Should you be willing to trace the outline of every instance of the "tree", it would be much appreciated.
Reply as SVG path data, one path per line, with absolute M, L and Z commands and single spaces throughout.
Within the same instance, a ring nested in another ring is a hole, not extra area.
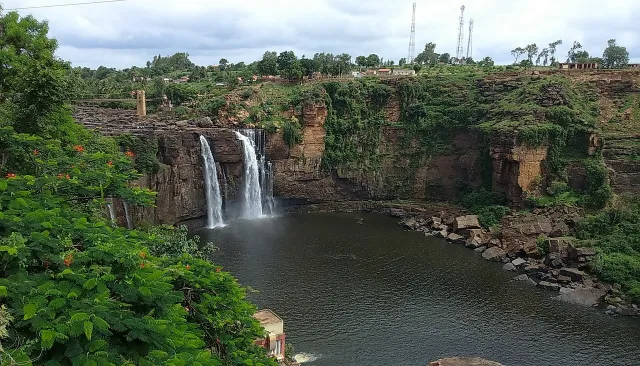
M 293 51 L 285 51 L 281 52 L 277 58 L 277 67 L 280 72 L 281 76 L 289 80 L 296 80 L 302 78 L 302 68 L 298 60 Z
M 551 57 L 550 60 L 551 66 L 554 66 L 556 62 L 555 54 L 557 47 L 557 46 L 562 45 L 562 40 L 558 40 L 549 44 L 549 52 Z
M 398 65 L 402 67 L 403 66 L 407 63 L 407 62 L 406 58 L 401 58 L 399 61 Z
M 355 60 L 356 65 L 357 65 L 360 67 L 366 67 L 368 64 L 367 57 L 363 56 L 357 56 Z
M 494 66 L 494 62 L 491 57 L 487 56 L 488 57 L 485 57 L 480 61 L 478 63 L 479 66 L 484 67 L 490 67 Z
M 533 62 L 528 59 L 524 59 L 518 64 L 522 67 L 527 68 L 531 68 L 533 66 Z
M 378 55 L 374 54 L 370 54 L 367 58 L 367 64 L 366 66 L 374 68 L 374 67 L 378 67 L 380 64 L 380 58 Z
M 469 65 L 474 65 L 477 63 L 470 57 L 466 57 L 468 58 L 464 58 L 464 64 Z
M 533 64 L 533 57 L 537 55 L 539 50 L 538 46 L 534 43 L 526 46 L 525 49 L 527 54 L 527 58 L 530 63 Z
M 223 71 L 227 68 L 228 63 L 229 63 L 227 59 L 223 58 L 222 57 L 219 61 L 219 68 L 222 72 Z
M 450 61 L 451 57 L 449 53 L 442 53 L 438 58 L 438 62 L 441 63 L 448 64 Z
M 258 72 L 262 75 L 277 75 L 278 73 L 277 64 L 278 56 L 275 51 L 266 51 L 263 56 L 262 60 L 258 64 Z
M 520 47 L 517 47 L 511 51 L 511 55 L 514 56 L 515 59 L 514 64 L 517 64 L 518 60 L 521 56 L 527 52 L 526 50 Z
M 569 62 L 573 63 L 577 62 L 577 58 L 576 53 L 580 52 L 582 48 L 582 46 L 579 41 L 574 41 L 572 46 L 569 50 L 567 56 L 567 62 Z
M 189 76 L 189 82 L 192 82 L 201 80 L 205 78 L 206 78 L 206 67 L 204 66 L 198 67 L 200 66 L 196 66 Z
M 312 59 L 307 59 L 303 54 L 303 56 L 300 60 L 300 64 L 302 68 L 303 75 L 310 77 L 312 76 L 314 72 L 318 71 L 318 68 L 316 62 Z
M 333 75 L 343 75 L 347 73 L 351 70 L 351 55 L 344 53 L 335 56 L 333 64 L 334 66 L 334 70 Z
M 437 63 L 438 57 L 435 52 L 436 44 L 429 41 L 425 46 L 424 50 L 416 56 L 414 62 L 420 64 L 434 65 Z
M 539 65 L 541 60 L 542 60 L 543 66 L 547 66 L 549 53 L 549 49 L 547 48 L 543 48 L 538 55 L 536 59 L 536 66 L 538 66 Z
M 620 46 L 616 45 L 616 39 L 609 39 L 607 48 L 603 51 L 602 63 L 604 67 L 609 68 L 619 68 L 623 67 L 627 65 L 629 61 L 629 54 L 625 47 Z
M 65 111 L 65 103 L 71 100 L 74 86 L 68 76 L 71 72 L 70 65 L 54 56 L 58 45 L 56 40 L 47 37 L 48 25 L 46 21 L 40 22 L 30 15 L 22 17 L 16 12 L 10 12 L 5 15 L 0 15 L 0 126 L 12 126 L 18 132 L 30 133 L 44 135 L 59 132 L 62 124 L 74 123 Z

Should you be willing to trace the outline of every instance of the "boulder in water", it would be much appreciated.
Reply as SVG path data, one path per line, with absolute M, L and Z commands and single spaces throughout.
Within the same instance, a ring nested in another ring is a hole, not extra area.
M 460 216 L 455 218 L 453 222 L 453 227 L 455 231 L 466 229 L 480 229 L 481 227 L 479 223 L 477 215 L 467 215 L 465 216 Z
M 208 117 L 204 117 L 198 120 L 197 120 L 196 124 L 198 127 L 205 128 L 210 128 L 214 127 L 212 120 Z

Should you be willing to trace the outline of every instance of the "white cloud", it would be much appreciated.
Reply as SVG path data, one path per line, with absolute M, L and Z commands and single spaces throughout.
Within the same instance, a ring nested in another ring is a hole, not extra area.
M 60 43 L 59 56 L 77 65 L 96 67 L 101 64 L 119 68 L 143 64 L 155 54 L 169 54 L 180 51 L 188 52 L 197 64 L 215 64 L 222 56 L 233 62 L 250 62 L 259 58 L 265 50 L 282 51 L 292 49 L 299 55 L 312 55 L 317 52 L 349 53 L 354 57 L 361 54 L 377 53 L 383 58 L 396 60 L 407 56 L 412 0 L 316 0 L 312 1 L 288 0 L 220 0 L 212 1 L 190 0 L 129 0 L 125 2 L 20 11 L 49 21 L 52 34 Z M 640 62 L 640 40 L 634 22 L 640 15 L 640 2 L 636 0 L 617 0 L 606 2 L 598 0 L 465 0 L 465 36 L 464 45 L 466 50 L 468 19 L 474 17 L 473 52 L 474 58 L 490 56 L 500 63 L 511 63 L 510 49 L 534 42 L 541 48 L 559 38 L 565 42 L 557 51 L 562 59 L 573 40 L 577 40 L 593 55 L 601 55 L 608 39 L 615 38 L 630 51 L 632 59 Z M 437 52 L 455 54 L 460 4 L 416 0 L 416 53 L 420 52 L 426 42 L 436 42 Z M 4 0 L 4 8 L 46 5 L 46 0 Z

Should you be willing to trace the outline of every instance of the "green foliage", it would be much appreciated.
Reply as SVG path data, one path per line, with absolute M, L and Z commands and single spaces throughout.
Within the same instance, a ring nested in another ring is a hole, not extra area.
M 134 168 L 131 154 L 123 154 L 113 139 L 97 137 L 74 123 L 58 92 L 55 74 L 59 66 L 53 56 L 56 41 L 46 38 L 46 23 L 37 23 L 31 16 L 19 21 L 16 12 L 0 18 L 0 88 L 0 114 L 18 122 L 9 127 L 3 118 L 0 128 L 0 223 L 0 331 L 2 364 L 39 365 L 274 365 L 275 361 L 267 359 L 264 351 L 253 344 L 256 338 L 264 336 L 264 331 L 253 317 L 255 307 L 245 300 L 245 291 L 229 273 L 201 258 L 205 252 L 197 249 L 197 241 L 186 237 L 185 229 L 156 228 L 150 233 L 115 228 L 103 218 L 107 198 L 117 198 L 135 205 L 152 205 L 155 197 L 154 192 L 129 185 L 140 176 Z M 149 165 L 139 156 L 158 148 L 145 146 L 134 162 L 146 170 Z M 30 130 L 19 122 L 26 117 L 41 136 L 21 132 Z M 132 136 L 118 140 L 131 149 L 137 144 Z M 51 122 L 40 131 L 38 122 Z M 30 99 L 34 107 L 25 104 Z
M 201 108 L 202 111 L 209 116 L 217 116 L 220 109 L 221 109 L 226 106 L 226 100 L 222 97 L 216 97 L 214 98 L 209 100 L 205 102 L 205 103 Z
M 376 170 L 381 162 L 378 149 L 381 135 L 382 127 L 385 123 L 384 107 L 391 94 L 389 87 L 380 83 L 376 80 L 368 80 L 345 83 L 330 82 L 323 85 L 326 93 L 315 91 L 308 91 L 304 103 L 317 103 L 323 98 L 328 110 L 328 115 L 325 124 L 326 133 L 323 164 L 326 169 L 337 168 L 358 168 L 366 170 Z
M 123 134 L 115 137 L 116 140 L 122 149 L 127 152 L 132 152 L 134 156 L 130 156 L 134 161 L 135 168 L 140 172 L 145 173 L 156 173 L 159 169 L 159 162 L 157 157 L 158 153 L 158 140 L 153 136 L 140 137 L 129 134 Z
M 546 255 L 549 251 L 549 244 L 545 235 L 541 235 L 536 238 L 536 246 L 538 250 L 538 252 L 542 255 Z
M 578 238 L 594 246 L 599 252 L 597 260 L 592 263 L 592 269 L 605 281 L 620 284 L 625 292 L 636 302 L 640 302 L 640 262 L 640 204 L 636 201 L 628 201 L 621 206 L 608 208 L 586 218 L 579 223 L 576 229 L 576 234 Z
M 154 240 L 149 248 L 152 255 L 160 257 L 178 257 L 185 253 L 190 255 L 195 258 L 204 259 L 210 258 L 216 249 L 212 243 L 207 243 L 200 247 L 200 237 L 196 235 L 189 237 L 187 226 L 183 225 L 176 227 L 169 225 L 158 225 L 150 228 L 148 232 Z
M 102 217 L 101 210 L 107 197 L 117 197 L 135 204 L 150 204 L 154 196 L 149 190 L 128 187 L 127 183 L 137 177 L 130 159 L 121 153 L 107 153 L 97 150 L 101 145 L 65 147 L 54 141 L 26 135 L 14 134 L 5 128 L 0 138 L 5 161 L 10 162 L 1 173 L 9 178 L 0 180 L 0 250 L 4 264 L 0 272 L 0 289 L 7 289 L 5 303 L 17 320 L 9 332 L 9 343 L 21 344 L 20 349 L 7 352 L 62 364 L 81 363 L 120 363 L 124 358 L 135 364 L 171 364 L 174 359 L 188 364 L 219 365 L 269 364 L 262 352 L 252 345 L 253 340 L 261 335 L 261 329 L 251 315 L 254 308 L 244 300 L 244 292 L 232 276 L 210 263 L 186 253 L 176 257 L 170 256 L 180 250 L 202 256 L 194 247 L 197 243 L 186 238 L 185 228 L 172 232 L 163 227 L 151 234 L 112 228 Z M 217 351 L 212 354 L 205 350 L 211 348 Z M 29 152 L 33 158 L 24 157 Z M 30 164 L 19 164 L 31 160 Z
M 68 64 L 53 56 L 58 45 L 54 39 L 47 38 L 48 26 L 47 22 L 39 22 L 31 15 L 22 17 L 15 11 L 0 16 L 0 126 L 13 126 L 16 131 L 44 135 L 56 134 L 61 126 L 73 123 L 66 112 L 65 102 L 69 101 L 73 92 L 71 81 L 67 76 L 70 69 Z
M 284 120 L 282 129 L 283 131 L 283 138 L 286 144 L 291 147 L 302 142 L 303 138 L 302 127 L 296 117 L 292 117 L 293 118 Z
M 186 102 L 195 100 L 197 96 L 197 90 L 190 84 L 181 84 L 171 83 L 166 86 L 165 92 L 168 98 L 168 99 L 172 101 L 173 105 L 178 106 L 182 105 Z
M 478 188 L 462 196 L 460 200 L 460 204 L 478 216 L 478 220 L 483 227 L 490 227 L 499 224 L 502 218 L 510 212 L 509 208 L 505 206 L 506 200 L 504 196 L 498 193 L 490 191 L 484 188 Z

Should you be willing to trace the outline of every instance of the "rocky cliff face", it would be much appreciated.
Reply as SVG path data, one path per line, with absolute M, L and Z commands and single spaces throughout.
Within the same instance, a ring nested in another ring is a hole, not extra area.
M 420 154 L 421 139 L 429 140 L 428 136 L 415 136 L 402 127 L 403 103 L 396 84 L 389 86 L 394 90 L 381 111 L 386 122 L 379 130 L 379 141 L 376 153 L 380 161 L 375 168 L 341 167 L 327 170 L 324 164 L 329 107 L 321 100 L 303 104 L 301 110 L 288 110 L 288 118 L 295 114 L 303 126 L 301 143 L 290 147 L 283 141 L 282 132 L 268 134 L 266 155 L 274 164 L 274 192 L 281 198 L 317 203 L 350 200 L 408 198 L 415 199 L 446 200 L 457 198 L 461 190 L 490 182 L 494 191 L 502 192 L 514 203 L 521 203 L 526 193 L 537 188 L 540 178 L 547 174 L 544 162 L 548 159 L 549 149 L 547 145 L 531 146 L 522 142 L 515 132 L 492 133 L 489 139 L 479 131 L 467 128 L 457 130 L 446 146 L 440 146 L 428 154 Z M 158 192 L 157 207 L 144 209 L 131 209 L 137 221 L 173 223 L 205 215 L 205 205 L 199 138 L 200 133 L 208 138 L 217 162 L 221 186 L 226 186 L 227 204 L 232 205 L 242 176 L 242 149 L 232 130 L 216 126 L 232 125 L 220 121 L 176 121 L 166 117 L 137 118 L 132 111 L 97 112 L 86 108 L 77 108 L 76 119 L 110 136 L 126 132 L 157 139 L 159 147 L 158 156 L 161 166 L 157 173 L 144 175 L 137 184 Z M 598 97 L 600 133 L 587 134 L 575 149 L 588 151 L 587 155 L 603 154 L 604 160 L 610 170 L 612 186 L 617 193 L 640 194 L 640 73 L 564 73 L 569 80 L 578 81 Z M 474 87 L 487 105 L 499 104 L 505 94 L 524 87 L 517 74 L 498 74 L 479 81 Z M 540 105 L 552 106 L 568 104 L 566 91 L 555 87 L 547 87 L 536 102 Z M 584 166 L 570 162 L 567 167 L 568 183 L 575 188 L 585 188 L 588 178 Z M 510 118 L 532 118 L 536 123 L 544 122 L 545 114 L 509 110 Z

